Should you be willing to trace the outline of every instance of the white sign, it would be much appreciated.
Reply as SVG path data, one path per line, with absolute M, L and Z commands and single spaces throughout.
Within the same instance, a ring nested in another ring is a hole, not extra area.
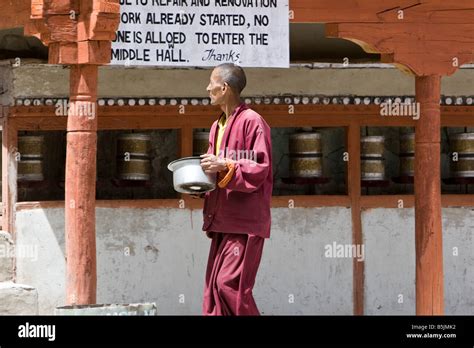
M 112 64 L 131 66 L 186 66 L 207 67 L 229 62 L 246 67 L 289 67 L 289 15 L 288 0 L 120 0 L 121 10 L 121 23 L 115 40 L 112 44 Z

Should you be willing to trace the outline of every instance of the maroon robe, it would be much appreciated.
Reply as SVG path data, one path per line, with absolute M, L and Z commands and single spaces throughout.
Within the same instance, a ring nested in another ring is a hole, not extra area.
M 203 311 L 203 315 L 260 315 L 258 309 L 253 297 L 252 291 L 261 257 L 264 242 L 264 238 L 252 235 L 224 233 L 213 233 L 207 268 L 204 294 Z
M 253 297 L 252 291 L 260 262 L 265 238 L 269 238 L 271 221 L 270 206 L 273 184 L 271 142 L 270 128 L 261 116 L 241 103 L 227 121 L 227 125 L 221 142 L 220 155 L 235 161 L 235 171 L 232 178 L 225 188 L 218 188 L 206 194 L 203 213 L 204 217 L 203 230 L 213 232 L 206 274 L 203 308 L 203 315 L 260 315 Z M 208 153 L 216 153 L 215 148 L 217 121 L 211 127 Z

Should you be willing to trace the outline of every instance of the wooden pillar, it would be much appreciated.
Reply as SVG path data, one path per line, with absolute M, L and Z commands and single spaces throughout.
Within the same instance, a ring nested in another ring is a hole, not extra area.
M 352 242 L 354 246 L 363 245 L 363 239 L 361 217 L 361 207 L 360 203 L 361 193 L 361 172 L 360 149 L 360 126 L 357 122 L 352 122 L 346 131 L 346 144 L 349 155 L 349 160 L 348 164 L 346 181 L 351 202 L 352 230 Z M 354 258 L 353 261 L 353 315 L 364 315 L 364 290 L 365 276 L 364 274 L 365 266 L 364 262 Z
M 65 200 L 66 257 L 66 304 L 96 304 L 97 271 L 96 258 L 95 223 L 96 165 L 97 135 L 97 90 L 98 66 L 110 63 L 111 57 L 111 43 L 114 39 L 120 22 L 120 4 L 118 0 L 53 1 L 49 0 L 36 0 L 31 3 L 31 19 L 25 27 L 25 35 L 35 35 L 49 47 L 49 63 L 70 66 L 70 107 L 68 113 Z
M 193 130 L 192 126 L 190 126 L 186 125 L 181 128 L 179 136 L 180 143 L 180 147 L 179 151 L 178 156 L 183 157 L 193 156 Z
M 421 108 L 421 114 L 416 126 L 415 169 L 414 185 L 415 189 L 416 264 L 416 315 L 440 315 L 444 314 L 443 295 L 443 261 L 442 238 L 441 211 L 440 155 L 440 85 L 441 77 L 437 75 L 416 77 L 416 98 Z
M 18 131 L 14 121 L 8 118 L 8 114 L 4 114 L 2 118 L 2 193 L 3 213 L 2 229 L 11 234 L 12 238 L 16 238 L 14 231 L 14 226 L 15 206 L 17 202 L 17 170 L 18 148 Z
M 65 210 L 66 208 L 66 249 L 67 265 L 66 300 L 68 305 L 75 304 L 96 304 L 97 271 L 96 266 L 95 211 L 96 177 L 97 123 L 97 83 L 98 67 L 94 65 L 72 65 L 70 72 L 70 107 L 68 115 L 67 140 Z

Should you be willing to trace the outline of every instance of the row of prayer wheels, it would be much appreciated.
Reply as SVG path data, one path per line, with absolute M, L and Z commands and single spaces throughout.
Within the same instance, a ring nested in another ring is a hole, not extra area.
M 316 132 L 303 132 L 290 135 L 289 139 L 290 157 L 290 177 L 301 177 L 305 178 L 318 177 L 322 177 L 322 162 L 321 139 L 321 134 Z M 209 144 L 209 132 L 201 131 L 195 131 L 193 138 L 193 155 L 198 156 L 207 152 Z
M 290 176 L 294 178 L 316 178 L 322 176 L 322 149 L 321 134 L 316 132 L 301 132 L 290 135 L 289 139 L 290 159 Z M 361 179 L 367 181 L 386 180 L 385 167 L 385 136 L 367 136 L 361 138 Z M 452 177 L 474 177 L 474 133 L 461 133 L 453 136 L 451 146 L 452 152 L 457 154 L 451 162 Z M 400 151 L 399 155 L 400 163 L 400 171 L 399 175 L 402 177 L 414 177 L 415 150 L 415 133 L 410 133 L 401 135 L 400 142 Z
M 321 138 L 321 134 L 316 132 L 302 132 L 290 135 L 289 139 L 290 161 L 290 177 L 296 177 L 309 178 L 322 176 L 322 161 Z M 207 152 L 209 144 L 209 132 L 201 131 L 195 131 L 193 138 L 193 155 L 198 156 Z
M 452 136 L 450 145 L 451 149 L 451 176 L 454 178 L 474 178 L 474 133 L 461 133 Z M 382 136 L 368 136 L 361 138 L 361 158 L 362 180 L 385 180 L 384 149 L 385 138 Z M 400 143 L 400 176 L 405 177 L 414 177 L 415 150 L 415 133 L 409 133 L 401 136 Z
M 117 140 L 117 178 L 124 180 L 149 180 L 152 172 L 151 158 L 151 136 L 147 134 L 134 133 L 120 135 Z M 290 169 L 290 176 L 294 178 L 317 178 L 322 176 L 322 144 L 321 133 L 310 131 L 304 131 L 289 135 Z M 44 136 L 32 136 L 28 135 L 18 137 L 19 158 L 18 163 L 18 181 L 40 181 L 44 180 L 43 168 Z M 367 136 L 361 138 L 361 174 L 362 180 L 385 180 L 385 136 Z M 451 150 L 452 154 L 451 165 L 452 177 L 459 178 L 474 178 L 474 133 L 460 133 L 451 137 Z M 415 140 L 414 132 L 400 136 L 400 176 L 410 177 L 414 176 Z M 197 156 L 207 152 L 209 144 L 209 132 L 203 131 L 196 131 L 193 138 L 193 154 Z
M 290 171 L 290 178 L 318 178 L 323 175 L 322 166 L 322 146 L 321 133 L 306 130 L 289 135 Z M 366 136 L 361 139 L 361 174 L 362 180 L 385 180 L 385 161 L 384 157 L 385 147 L 385 136 Z M 453 151 L 459 152 L 458 161 L 452 161 L 453 177 L 474 177 L 474 133 L 464 133 L 453 136 Z M 415 133 L 401 134 L 400 143 L 400 176 L 407 177 L 414 177 Z M 194 134 L 193 143 L 193 155 L 197 156 L 207 152 L 209 144 L 209 132 L 197 130 Z
M 149 180 L 151 175 L 151 137 L 146 134 L 124 134 L 118 137 L 117 142 L 117 175 L 119 179 L 126 180 Z M 43 155 L 45 150 L 44 141 L 44 136 L 20 136 L 18 139 L 18 150 L 19 154 L 18 167 L 18 181 L 44 181 Z

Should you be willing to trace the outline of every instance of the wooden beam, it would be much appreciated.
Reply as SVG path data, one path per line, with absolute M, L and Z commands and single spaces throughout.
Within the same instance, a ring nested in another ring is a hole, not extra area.
M 373 23 L 380 22 L 398 22 L 409 23 L 413 22 L 422 23 L 435 23 L 472 24 L 471 18 L 474 12 L 471 0 L 452 0 L 448 2 L 437 0 L 430 0 L 421 2 L 412 0 L 389 0 L 379 1 L 357 0 L 340 0 L 336 2 L 331 0 L 290 0 L 289 7 L 295 16 L 289 20 L 293 23 L 330 23 L 357 22 Z M 399 11 L 403 11 L 403 17 L 401 20 Z
M 272 196 L 271 207 L 274 208 L 288 208 L 290 205 L 295 208 L 325 207 L 350 207 L 351 204 L 350 197 L 345 195 L 316 195 L 312 196 L 304 195 L 294 195 L 292 196 Z
M 316 195 L 314 196 L 273 196 L 271 202 L 271 208 L 287 208 L 291 204 L 296 208 L 332 207 L 344 207 L 349 208 L 351 204 L 350 197 L 341 195 Z M 125 208 L 148 209 L 173 208 L 180 208 L 180 198 L 172 199 L 148 199 L 126 200 L 97 200 L 94 206 L 104 208 Z M 34 209 L 63 208 L 66 203 L 63 201 L 41 201 L 37 202 L 20 202 L 16 204 L 16 211 Z M 186 209 L 203 209 L 203 200 L 193 199 L 188 196 L 184 198 Z
M 351 205 L 350 197 L 337 195 L 302 195 L 300 196 L 273 196 L 271 202 L 271 208 L 287 208 L 290 202 L 297 208 L 332 207 L 344 207 L 349 208 Z M 149 209 L 172 208 L 180 208 L 180 199 L 148 199 L 126 200 L 96 200 L 96 207 L 111 208 L 128 208 Z M 400 199 L 403 199 L 404 208 L 414 208 L 415 202 L 414 195 L 379 195 L 375 196 L 361 196 L 361 210 L 371 209 L 388 208 L 399 209 L 398 204 Z M 442 208 L 452 207 L 469 208 L 474 207 L 474 195 L 470 194 L 447 194 L 441 196 Z M 35 202 L 20 202 L 16 203 L 15 211 L 35 209 L 64 208 L 64 201 L 37 201 Z M 202 209 L 203 205 L 202 200 L 188 200 L 185 205 L 186 209 Z
M 442 207 L 474 207 L 474 195 L 470 194 L 447 194 L 441 196 Z
M 361 196 L 361 208 L 364 209 L 387 208 L 395 208 L 400 209 L 400 201 L 401 199 L 404 208 L 414 208 L 414 195 L 375 195 L 373 196 Z
M 408 22 L 413 21 L 422 22 L 428 20 L 433 23 L 473 23 L 469 20 L 473 15 L 472 3 L 468 0 L 459 0 L 447 2 L 432 1 L 415 6 L 413 0 L 386 0 L 382 2 L 372 2 L 361 0 L 345 0 L 336 2 L 325 0 L 290 0 L 289 7 L 294 13 L 294 18 L 289 19 L 293 23 L 324 23 L 352 21 L 356 11 L 360 22 L 398 21 L 398 10 L 404 10 L 406 14 L 404 20 Z M 6 0 L 2 5 L 2 17 L 0 23 L 0 29 L 22 27 L 29 22 L 31 11 L 31 0 Z M 69 14 L 69 6 L 64 8 L 47 14 Z M 101 12 L 112 12 L 101 8 L 95 10 Z M 100 2 L 100 4 L 115 5 L 111 3 Z M 46 9 L 50 12 L 55 9 Z M 93 40 L 95 36 L 89 35 Z M 329 7 L 334 10 L 328 11 Z
M 274 106 L 251 106 L 264 117 L 271 127 L 298 127 L 309 126 L 332 127 L 346 127 L 352 122 L 356 122 L 363 126 L 414 127 L 416 121 L 409 117 L 397 116 L 381 116 L 380 106 L 374 105 L 365 106 L 359 105 L 295 105 L 294 113 L 288 113 L 288 105 L 278 105 Z M 180 115 L 177 108 L 173 108 L 172 112 L 164 107 L 160 106 L 147 107 L 136 106 L 132 107 L 98 107 L 98 126 L 100 130 L 127 129 L 179 129 L 185 126 L 196 128 L 208 128 L 215 119 L 214 108 L 195 110 L 188 105 L 186 115 Z M 16 119 L 20 130 L 58 130 L 65 129 L 66 118 L 62 116 L 56 116 L 54 107 L 28 107 L 21 106 L 12 108 L 11 117 Z M 474 107 L 452 107 L 444 107 L 442 111 L 450 114 L 442 118 L 447 124 L 465 122 L 466 126 L 474 124 L 474 120 L 471 116 L 474 112 Z
M 0 30 L 2 29 L 19 28 L 24 26 L 29 20 L 31 12 L 31 0 L 3 0 L 1 5 Z
M 415 204 L 415 195 L 375 195 L 373 196 L 361 196 L 361 208 L 364 209 L 391 208 L 399 209 L 400 200 L 403 200 L 403 208 L 414 208 Z M 441 197 L 441 205 L 443 208 L 456 207 L 463 207 L 467 208 L 474 207 L 474 194 L 443 194 Z
M 380 106 L 374 105 L 337 105 L 309 104 L 307 105 L 295 105 L 294 113 L 289 113 L 288 105 L 250 105 L 251 108 L 259 112 L 268 122 L 292 124 L 294 120 L 301 122 L 309 117 L 314 117 L 313 120 L 324 122 L 332 122 L 324 119 L 333 118 L 337 119 L 334 123 L 349 125 L 352 120 L 364 125 L 379 124 L 390 126 L 414 125 L 410 117 L 388 116 L 380 116 Z M 180 115 L 178 107 L 158 106 L 98 106 L 99 123 L 103 118 L 112 118 L 114 122 L 119 122 L 123 118 L 129 120 L 136 119 L 143 123 L 157 124 L 163 121 L 164 124 L 173 123 L 177 129 L 188 124 L 203 124 L 208 126 L 216 119 L 215 107 L 187 106 L 186 115 Z M 9 118 L 27 118 L 32 123 L 38 124 L 52 121 L 54 119 L 66 121 L 66 117 L 56 115 L 54 106 L 14 106 L 9 109 Z M 441 109 L 443 125 L 457 124 L 461 122 L 467 126 L 474 125 L 474 106 L 464 105 L 443 105 Z
M 355 17 L 359 22 L 379 22 L 378 13 L 400 6 L 407 7 L 413 4 L 413 0 L 390 0 L 378 1 L 356 0 L 341 0 L 337 1 L 325 0 L 290 0 L 289 6 L 290 10 L 294 12 L 294 18 L 291 22 L 304 23 L 325 23 L 355 21 Z

